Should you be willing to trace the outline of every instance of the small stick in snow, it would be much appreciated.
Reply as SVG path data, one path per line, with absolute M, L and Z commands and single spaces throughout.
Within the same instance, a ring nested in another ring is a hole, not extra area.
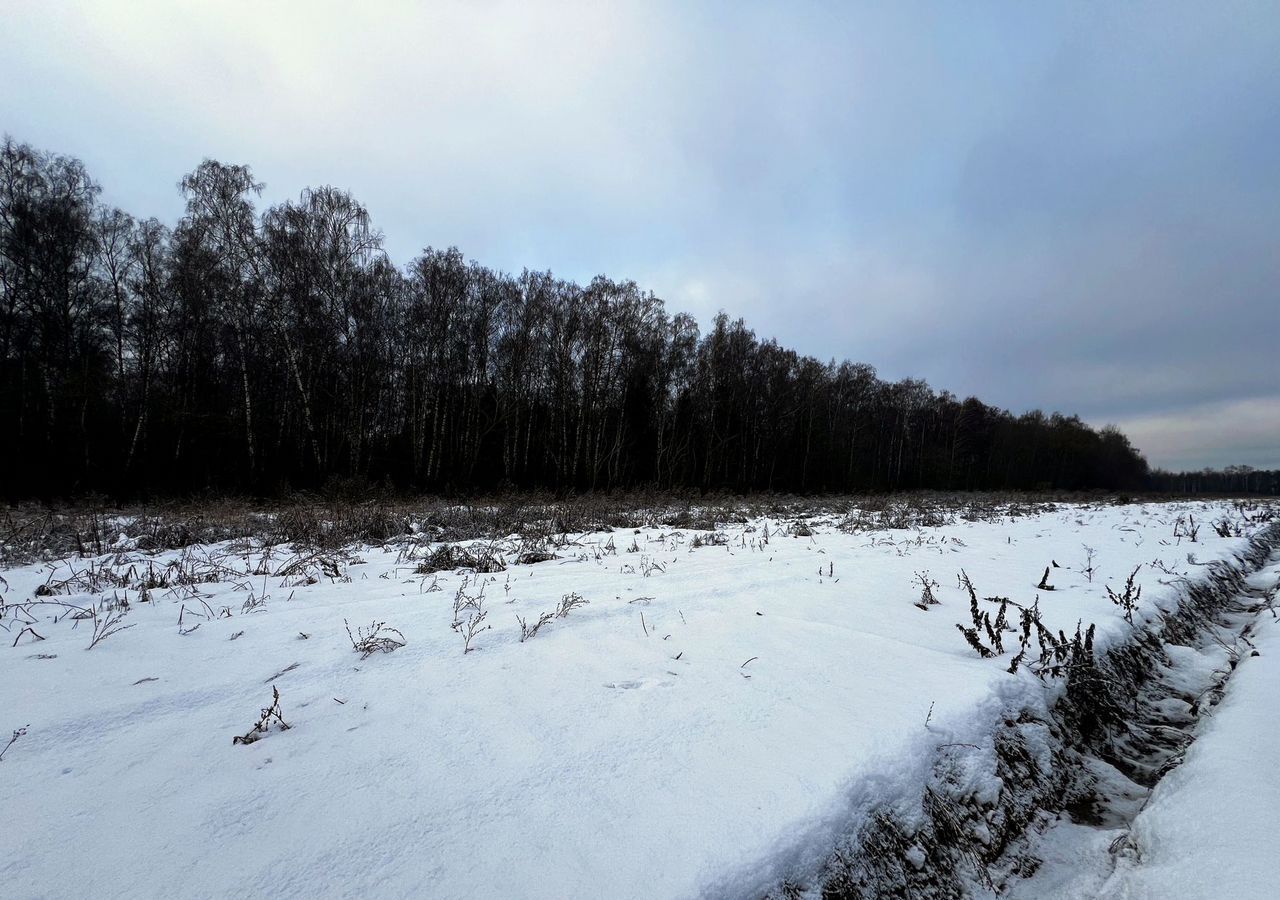
M 10 740 L 0 752 L 0 759 L 1 761 L 9 749 L 18 739 L 26 734 L 29 727 L 29 724 L 13 731 Z
M 272 676 L 263 683 L 269 684 L 285 674 L 296 669 L 300 666 L 300 662 L 294 662 Z
M 1049 584 L 1048 580 L 1050 575 L 1051 568 L 1046 566 L 1044 573 L 1040 582 L 1037 586 L 1037 588 L 1042 590 L 1051 591 L 1055 589 L 1053 585 Z
M 641 617 L 642 628 L 646 637 L 650 636 L 649 635 L 645 622 L 643 612 L 641 612 L 640 619 Z
M 18 634 L 12 646 L 16 647 L 24 633 L 30 633 L 33 637 L 35 641 L 42 641 L 46 639 L 39 634 L 31 627 L 27 626 L 22 629 Z

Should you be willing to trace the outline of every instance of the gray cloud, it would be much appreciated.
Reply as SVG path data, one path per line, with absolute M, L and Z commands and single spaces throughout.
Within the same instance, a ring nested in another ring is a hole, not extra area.
M 837 4 L 761 4 L 295 3 L 1 3 L 9 33 L 0 78 L 19 89 L 0 95 L 0 124 L 21 139 L 81 156 L 122 207 L 172 220 L 181 206 L 172 185 L 205 155 L 252 164 L 276 201 L 309 184 L 338 183 L 365 200 L 400 262 L 424 246 L 453 244 L 493 266 L 547 268 L 578 279 L 600 272 L 633 277 L 705 320 L 722 308 L 805 353 L 870 361 L 887 377 L 923 376 L 936 386 L 1010 407 L 1075 410 L 1094 423 L 1119 422 L 1158 465 L 1274 464 L 1280 441 L 1280 165 L 1280 16 L 1270 4 L 895 4 L 876 9 Z

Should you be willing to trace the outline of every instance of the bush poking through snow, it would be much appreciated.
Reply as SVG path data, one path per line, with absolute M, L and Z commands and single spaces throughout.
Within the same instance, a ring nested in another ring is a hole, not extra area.
M 1086 556 L 1085 563 L 1082 570 L 1091 584 L 1096 570 L 1094 562 L 1095 560 L 1096 550 L 1090 546 L 1081 544 Z
M 455 626 L 455 630 L 462 636 L 464 644 L 464 655 L 475 649 L 472 645 L 475 637 L 481 632 L 487 630 L 493 626 L 481 626 L 487 616 L 487 611 L 478 606 L 477 611 L 467 616 L 465 620 L 458 622 Z
M 470 577 L 465 575 L 455 594 L 453 605 L 453 619 L 450 627 L 457 630 L 462 621 L 463 613 L 469 609 L 479 613 L 482 609 L 485 586 L 481 580 L 479 593 L 471 596 L 466 592 L 470 582 Z
M 956 627 L 964 636 L 969 645 L 983 658 L 991 658 L 996 655 L 994 651 L 983 644 L 976 628 L 966 627 L 956 622 Z
M 361 654 L 361 660 L 379 652 L 388 653 L 406 645 L 406 640 L 399 630 L 388 626 L 382 622 L 374 622 L 366 628 L 360 627 L 354 635 L 346 619 L 343 620 L 354 651 Z
M 927 611 L 931 605 L 939 605 L 940 601 L 935 596 L 934 591 L 939 588 L 939 584 L 931 578 L 928 569 L 916 573 L 913 583 L 920 585 L 921 594 L 919 599 L 914 605 L 919 608 Z
M 545 612 L 540 614 L 536 622 L 531 626 L 528 625 L 526 619 L 517 615 L 517 619 L 521 629 L 521 633 L 520 642 L 522 643 L 534 637 L 543 627 L 551 622 L 554 617 L 553 613 Z
M 958 584 L 969 594 L 972 627 L 965 627 L 957 622 L 956 627 L 964 636 L 968 644 L 983 658 L 991 658 L 1003 652 L 1002 635 L 1005 607 L 1008 602 L 1006 598 L 985 598 L 990 602 L 1001 602 L 1001 609 L 997 620 L 1002 625 L 998 629 L 992 622 L 989 614 L 980 610 L 976 589 L 966 572 L 962 570 L 958 577 Z M 983 645 L 981 638 L 984 631 L 991 646 Z
M 1001 655 L 1004 651 L 1003 638 L 1003 632 L 1014 630 L 1008 625 L 1007 612 L 1011 601 L 1007 598 L 987 598 L 993 602 L 998 601 L 1000 605 L 997 614 L 994 625 L 991 621 L 989 613 L 984 613 L 984 625 L 989 638 L 997 653 Z
M 270 706 L 262 709 L 259 719 L 244 735 L 237 735 L 233 737 L 233 745 L 245 745 L 253 743 L 260 739 L 269 731 L 273 724 L 280 730 L 288 730 L 291 726 L 283 719 L 279 692 L 278 687 L 273 687 L 273 701 Z
M 585 605 L 589 602 L 580 595 L 576 593 L 570 593 L 562 596 L 555 612 L 556 618 L 565 618 L 568 614 L 572 610 Z
M 1034 632 L 1040 651 L 1037 658 L 1028 664 L 1028 668 L 1043 679 L 1047 677 L 1057 678 L 1075 673 L 1077 689 L 1088 687 L 1094 666 L 1093 644 L 1095 629 L 1094 623 L 1082 631 L 1082 622 L 1078 622 L 1074 637 L 1068 638 L 1064 631 L 1059 630 L 1056 635 L 1042 623 L 1037 599 L 1032 606 L 1022 608 L 1020 627 L 1020 649 L 1011 662 L 1008 672 L 1016 673 L 1018 667 L 1026 658 L 1031 646 L 1031 637 Z
M 457 567 L 455 547 L 447 545 L 439 547 L 417 566 L 416 573 L 421 574 L 433 574 L 440 571 L 448 571 Z
M 966 571 L 962 569 L 958 576 L 958 586 L 964 589 L 969 596 L 971 617 L 974 623 L 974 627 L 977 628 L 981 626 L 981 617 L 976 590 Z
M 1037 657 L 1026 665 L 1041 678 L 1062 676 L 1074 669 L 1090 669 L 1093 665 L 1093 647 L 1094 624 L 1083 630 L 1082 623 L 1078 623 L 1074 638 L 1068 638 L 1064 631 L 1053 632 L 1044 625 L 1039 608 L 1039 597 L 1029 608 L 1004 597 L 984 597 L 986 602 L 999 604 L 995 618 L 980 609 L 976 590 L 963 569 L 958 579 L 961 586 L 969 593 L 972 627 L 956 624 L 968 644 L 983 658 L 992 658 L 1004 654 L 1004 634 L 1008 632 L 1019 634 L 1019 649 L 1010 662 L 1008 670 L 1012 675 L 1028 660 L 1033 634 L 1040 649 Z M 1009 622 L 1009 607 L 1020 609 L 1019 628 L 1014 628 Z M 1126 590 L 1135 607 L 1140 588 Z M 1078 684 L 1087 684 L 1087 675 L 1078 680 Z M 1136 571 L 1130 577 L 1130 586 Z
M 562 596 L 556 607 L 554 613 L 548 612 L 541 613 L 535 623 L 530 626 L 526 619 L 517 615 L 517 619 L 521 628 L 521 643 L 533 638 L 542 628 L 550 623 L 555 618 L 565 618 L 573 610 L 585 605 L 589 602 L 577 593 L 570 593 Z
M 1229 518 L 1225 517 L 1213 524 L 1213 527 L 1218 536 L 1223 538 L 1234 537 L 1241 537 L 1244 533 L 1242 525 L 1237 522 L 1233 523 Z
M 495 545 L 492 541 L 488 546 L 478 551 L 474 548 L 466 549 L 451 545 L 440 546 L 427 557 L 416 569 L 417 574 L 431 574 L 442 571 L 450 571 L 458 569 L 471 569 L 478 573 L 490 574 L 506 571 L 506 563 L 496 551 Z
M 1176 519 L 1174 529 L 1174 538 L 1180 541 L 1184 536 L 1192 543 L 1196 543 L 1198 539 L 1198 534 L 1201 526 L 1196 523 L 1193 515 L 1188 515 L 1185 519 L 1181 515 Z
M 242 605 L 240 613 L 245 614 L 254 612 L 265 611 L 267 597 L 254 595 L 251 590 L 250 595 Z
M 122 602 L 118 600 L 108 609 L 105 599 L 101 604 L 91 604 L 89 609 L 93 623 L 93 634 L 90 644 L 86 649 L 92 649 L 102 641 L 118 632 L 131 628 L 134 624 L 126 625 L 122 624 L 124 614 L 130 609 L 126 600 Z
M 332 582 L 351 580 L 344 570 L 344 566 L 353 560 L 352 554 L 342 550 L 330 550 L 296 555 L 275 571 L 272 576 L 286 579 L 286 587 L 291 584 L 299 586 L 317 584 L 325 577 Z M 267 574 L 264 570 L 253 574 Z
M 516 558 L 517 563 L 523 565 L 530 565 L 553 560 L 557 558 L 555 554 L 544 548 L 535 548 L 521 552 Z
M 1134 580 L 1142 565 L 1138 565 L 1127 578 L 1123 592 L 1119 594 L 1112 590 L 1110 584 L 1106 585 L 1106 591 L 1112 602 L 1123 610 L 1125 621 L 1131 625 L 1133 624 L 1133 614 L 1137 607 L 1141 592 L 1141 585 L 1135 585 Z
M 464 578 L 456 593 L 454 600 L 452 629 L 462 636 L 464 643 L 464 655 L 475 649 L 472 645 L 474 638 L 481 632 L 487 630 L 492 626 L 482 626 L 488 614 L 483 605 L 485 585 L 481 580 L 479 593 L 469 596 L 466 591 L 470 579 Z

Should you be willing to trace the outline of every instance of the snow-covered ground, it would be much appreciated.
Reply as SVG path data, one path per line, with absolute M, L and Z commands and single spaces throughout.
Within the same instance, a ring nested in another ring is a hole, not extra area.
M 1277 896 L 1274 867 L 1277 828 L 1280 824 L 1280 784 L 1276 761 L 1280 756 L 1280 704 L 1275 691 L 1280 682 L 1280 626 L 1273 611 L 1266 610 L 1249 621 L 1248 635 L 1236 645 L 1170 648 L 1172 677 L 1203 685 L 1212 671 L 1227 672 L 1232 658 L 1239 660 L 1226 683 L 1224 698 L 1198 721 L 1183 760 L 1147 792 L 1104 764 L 1092 759 L 1117 819 L 1081 825 L 1062 816 L 1035 846 L 1045 861 L 1033 877 L 1013 887 L 1011 900 L 1217 900 L 1268 900 Z M 1273 595 L 1280 578 L 1280 563 L 1274 562 L 1253 575 L 1250 584 Z
M 1134 853 L 1125 855 L 1101 895 L 1106 898 L 1152 900 L 1171 897 L 1264 900 L 1278 896 L 1275 868 L 1280 805 L 1280 704 L 1276 695 L 1280 682 L 1280 629 L 1270 615 L 1263 615 L 1255 642 L 1258 655 L 1245 654 L 1230 682 L 1226 696 L 1202 728 L 1183 763 L 1158 784 L 1145 808 L 1135 820 L 1130 840 Z
M 1177 579 L 1244 546 L 1245 537 L 1218 537 L 1210 523 L 1233 513 L 1228 504 L 1062 506 L 1041 515 L 900 531 L 845 533 L 831 519 L 810 521 L 811 535 L 795 536 L 788 521 L 757 520 L 720 529 L 726 544 L 705 544 L 706 533 L 667 528 L 567 536 L 555 559 L 491 574 L 414 571 L 431 547 L 360 547 L 335 570 L 279 547 L 269 552 L 229 544 L 151 555 L 126 550 L 93 562 L 135 575 L 173 563 L 220 573 L 213 582 L 153 589 L 145 602 L 136 589 L 48 596 L 22 613 L 13 605 L 89 566 L 86 559 L 5 570 L 6 638 L 0 650 L 0 736 L 27 727 L 0 759 L 0 803 L 6 828 L 0 892 L 12 897 L 417 896 L 450 897 L 734 897 L 758 894 L 787 875 L 803 883 L 868 810 L 886 799 L 917 794 L 938 745 L 986 734 L 1011 698 L 1035 699 L 1054 689 L 1026 670 L 1006 672 L 1017 641 L 998 659 L 980 659 L 955 626 L 970 624 L 969 597 L 956 581 L 963 568 L 981 595 L 1039 602 L 1047 626 L 1073 633 L 1078 621 L 1097 623 L 1099 647 L 1123 638 L 1131 627 L 1105 589 L 1120 591 L 1135 566 L 1142 593 L 1135 622 L 1174 601 Z M 1211 794 L 1170 778 L 1169 790 L 1139 821 L 1156 846 L 1118 896 L 1175 896 L 1141 879 L 1184 878 L 1174 866 L 1214 849 L 1205 829 L 1175 833 L 1180 804 L 1203 804 Z M 1224 744 L 1243 733 L 1258 744 L 1233 751 L 1241 765 L 1263 765 L 1276 740 L 1253 711 L 1276 676 L 1265 648 L 1241 673 L 1216 721 Z M 124 629 L 88 648 L 94 623 L 53 602 L 84 606 L 125 595 Z M 364 658 L 353 650 L 344 619 L 353 631 L 379 621 L 399 631 L 405 646 Z M 288 728 L 236 745 L 271 702 L 275 687 Z M 570 597 L 569 610 L 522 643 L 519 616 L 530 626 Z M 1210 732 L 1195 749 L 1213 769 L 1230 751 Z M 921 609 L 917 573 L 927 573 L 940 604 Z M 1194 544 L 1174 522 L 1190 513 L 1202 525 Z M 485 615 L 465 654 L 466 621 Z M 1224 771 L 1221 789 L 1249 793 Z M 1047 566 L 1053 591 L 1036 588 Z M 1091 580 L 1084 545 L 1095 548 Z M 1266 804 L 1256 793 L 1232 803 Z

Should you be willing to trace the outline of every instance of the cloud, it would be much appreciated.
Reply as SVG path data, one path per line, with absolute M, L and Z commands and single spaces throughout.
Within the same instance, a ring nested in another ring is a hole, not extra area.
M 1256 468 L 1280 469 L 1280 394 L 1225 402 L 1214 402 L 1170 413 L 1140 416 L 1121 421 L 1119 425 L 1136 447 L 1146 450 L 1150 463 L 1173 471 L 1197 469 L 1206 466 L 1218 468 L 1241 463 L 1243 458 Z M 1223 435 L 1230 436 L 1230 446 L 1224 444 Z

